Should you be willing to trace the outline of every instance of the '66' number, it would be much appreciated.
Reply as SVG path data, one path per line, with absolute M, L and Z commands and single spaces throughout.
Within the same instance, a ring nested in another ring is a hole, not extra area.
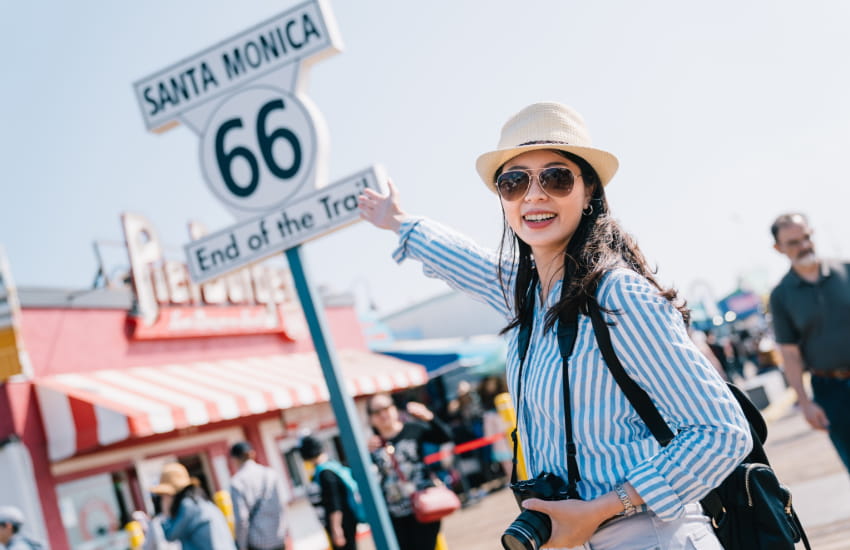
M 266 166 L 273 175 L 281 179 L 288 179 L 297 174 L 301 166 L 302 158 L 301 145 L 296 135 L 289 128 L 277 128 L 270 132 L 266 126 L 267 118 L 272 111 L 285 109 L 283 100 L 275 99 L 264 104 L 258 112 L 256 124 L 256 135 L 261 155 Z M 242 118 L 230 118 L 221 124 L 215 136 L 215 154 L 219 171 L 228 190 L 234 195 L 240 197 L 248 197 L 254 193 L 259 184 L 260 172 L 257 157 L 249 148 L 243 145 L 238 145 L 227 151 L 225 144 L 226 135 L 232 130 L 244 127 Z M 289 167 L 280 167 L 273 155 L 273 145 L 277 139 L 284 139 L 292 148 L 292 160 Z M 242 157 L 250 167 L 250 177 L 247 185 L 241 185 L 233 178 L 232 167 L 234 159 Z

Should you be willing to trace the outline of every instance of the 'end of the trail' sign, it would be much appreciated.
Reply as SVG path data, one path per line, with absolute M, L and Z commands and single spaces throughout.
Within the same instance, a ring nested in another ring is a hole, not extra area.
M 172 127 L 180 115 L 229 91 L 272 71 L 297 61 L 311 62 L 340 50 L 341 44 L 334 19 L 322 0 L 309 0 L 243 32 L 134 83 L 134 89 L 148 130 L 161 131 Z
M 341 228 L 360 219 L 357 198 L 364 189 L 370 188 L 380 193 L 387 193 L 386 178 L 379 166 L 374 166 L 321 189 L 266 215 L 238 223 L 231 227 L 187 244 L 184 248 L 191 278 L 195 283 L 200 283 Z

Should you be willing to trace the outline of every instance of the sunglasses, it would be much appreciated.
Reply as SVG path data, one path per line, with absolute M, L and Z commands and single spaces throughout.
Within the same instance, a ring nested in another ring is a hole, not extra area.
M 568 167 L 549 167 L 535 170 L 515 169 L 500 174 L 497 178 L 495 184 L 500 196 L 507 201 L 514 201 L 523 198 L 528 191 L 532 180 L 532 175 L 536 174 L 541 188 L 547 195 L 553 198 L 562 198 L 570 194 L 574 186 L 575 179 L 581 175 L 576 176 Z
M 383 407 L 375 408 L 376 409 L 371 409 L 367 411 L 370 416 L 372 415 L 376 415 L 393 407 L 394 405 L 390 404 Z

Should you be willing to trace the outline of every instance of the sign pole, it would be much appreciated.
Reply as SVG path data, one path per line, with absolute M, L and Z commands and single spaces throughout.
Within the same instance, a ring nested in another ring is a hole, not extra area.
M 355 477 L 359 483 L 374 541 L 377 550 L 399 550 L 397 541 L 389 517 L 384 499 L 371 468 L 371 460 L 365 451 L 366 447 L 360 426 L 352 424 L 352 419 L 357 418 L 356 410 L 350 395 L 340 386 L 337 366 L 338 362 L 330 334 L 327 330 L 323 308 L 315 305 L 321 304 L 308 280 L 300 255 L 300 244 L 285 251 L 297 293 L 299 297 L 328 389 L 332 408 L 338 424 L 342 445 Z

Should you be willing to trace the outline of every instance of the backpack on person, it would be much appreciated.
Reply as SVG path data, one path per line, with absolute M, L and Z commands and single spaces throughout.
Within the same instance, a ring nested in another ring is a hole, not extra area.
M 791 493 L 779 480 L 769 464 L 763 445 L 767 436 L 767 426 L 760 412 L 744 393 L 731 383 L 726 383 L 747 419 L 753 442 L 753 449 L 734 470 L 714 489 L 700 501 L 711 522 L 716 535 L 726 550 L 794 550 L 796 543 L 802 540 L 806 549 L 811 550 L 807 537 L 792 505 Z M 602 317 L 598 304 L 591 299 L 588 307 L 596 339 L 606 364 L 619 386 L 658 442 L 664 447 L 671 441 L 674 435 L 647 393 L 628 376 L 614 351 L 608 326 Z
M 316 465 L 314 476 L 316 479 L 322 471 L 327 470 L 335 474 L 343 483 L 346 487 L 346 491 L 349 505 L 356 518 L 359 523 L 366 523 L 367 520 L 365 511 L 357 482 L 353 477 L 350 468 L 344 466 L 338 462 L 332 460 L 328 460 Z

